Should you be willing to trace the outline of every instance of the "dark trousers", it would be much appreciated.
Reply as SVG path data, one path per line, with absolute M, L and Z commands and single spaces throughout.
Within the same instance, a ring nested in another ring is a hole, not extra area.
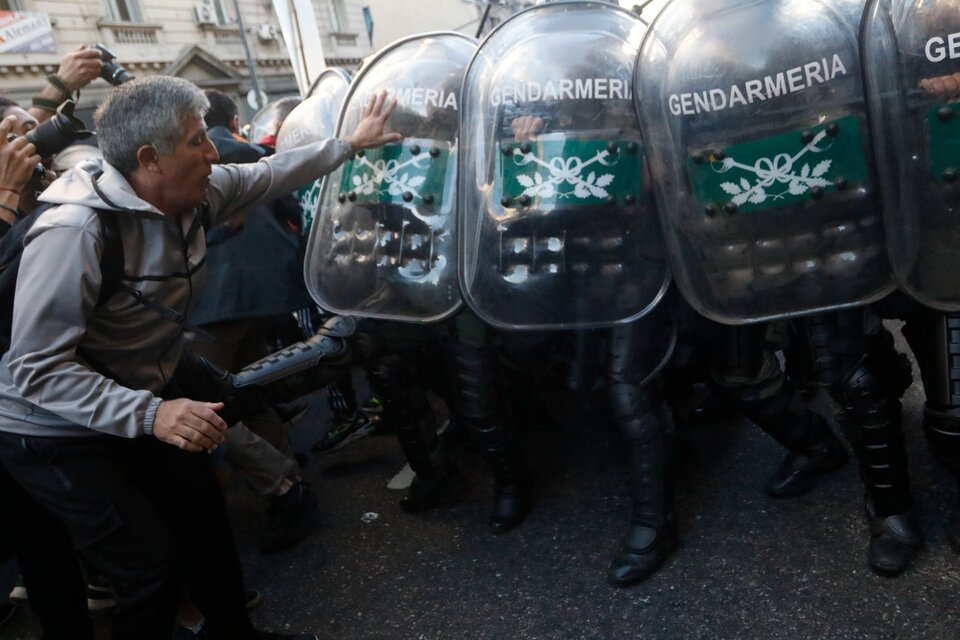
M 40 619 L 44 640 L 94 640 L 92 624 L 87 611 L 85 584 L 76 553 L 73 548 L 66 528 L 46 510 L 28 495 L 0 465 L 0 512 L 5 514 L 2 545 L 3 551 L 15 552 L 29 597 L 31 606 Z
M 183 583 L 208 622 L 208 630 L 214 638 L 245 639 L 253 634 L 245 609 L 241 571 L 223 497 L 206 454 L 187 453 L 148 436 L 131 440 L 110 436 L 83 438 L 36 438 L 3 433 L 0 437 L 0 461 L 19 484 L 65 526 L 73 545 L 92 569 L 110 580 L 117 603 L 113 636 L 118 640 L 168 640 L 174 623 Z

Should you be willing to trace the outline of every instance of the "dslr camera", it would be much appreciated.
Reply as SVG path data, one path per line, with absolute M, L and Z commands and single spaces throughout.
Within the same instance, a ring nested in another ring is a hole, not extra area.
M 75 103 L 70 99 L 61 104 L 54 116 L 26 134 L 26 139 L 36 147 L 37 154 L 42 158 L 48 158 L 58 153 L 76 141 L 91 136 L 92 132 L 85 129 L 85 123 L 74 115 Z M 8 141 L 16 137 L 16 134 L 12 133 L 8 135 Z M 38 166 L 38 171 L 42 174 L 42 164 Z
M 27 140 L 34 144 L 40 158 L 48 158 L 58 153 L 76 141 L 89 136 L 93 133 L 85 129 L 85 123 L 74 115 L 76 104 L 70 99 L 61 104 L 54 116 L 26 134 Z M 100 77 L 115 86 L 122 84 L 133 79 L 133 75 L 117 63 L 115 54 L 102 44 L 97 44 L 94 48 L 99 51 L 102 62 Z
M 121 66 L 115 62 L 116 58 L 115 54 L 100 42 L 93 47 L 100 52 L 102 63 L 102 68 L 99 76 L 114 86 L 119 85 L 134 79 L 134 76 Z

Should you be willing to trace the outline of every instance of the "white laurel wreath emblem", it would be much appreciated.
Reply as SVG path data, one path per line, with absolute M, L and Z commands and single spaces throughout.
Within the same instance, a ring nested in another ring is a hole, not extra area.
M 515 148 L 513 158 L 518 167 L 534 163 L 547 170 L 544 175 L 537 171 L 532 175 L 517 175 L 516 180 L 524 189 L 523 194 L 531 197 L 540 196 L 544 198 L 560 197 L 565 198 L 572 196 L 582 199 L 593 197 L 606 198 L 610 193 L 605 189 L 614 181 L 615 175 L 611 173 L 598 174 L 593 170 L 584 178 L 582 174 L 588 167 L 596 163 L 606 167 L 614 166 L 618 160 L 608 161 L 609 152 L 605 150 L 600 151 L 586 162 L 577 157 L 554 157 L 548 160 L 542 160 L 531 152 L 525 153 Z M 559 191 L 562 184 L 568 184 L 574 187 L 572 191 Z
M 407 191 L 419 199 L 423 198 L 417 189 L 426 181 L 426 175 L 411 175 L 406 172 L 399 174 L 402 169 L 412 167 L 423 170 L 428 166 L 420 163 L 430 158 L 429 152 L 423 152 L 401 163 L 397 160 L 378 160 L 371 163 L 366 156 L 359 157 L 353 168 L 354 174 L 351 180 L 352 190 L 359 195 L 380 195 L 387 193 L 392 196 L 400 196 Z M 359 168 L 367 168 L 371 171 L 358 172 Z
M 299 200 L 301 211 L 304 212 L 304 220 L 309 224 L 313 218 L 313 213 L 316 209 L 320 193 L 321 180 L 317 180 L 301 193 Z
M 809 163 L 804 163 L 798 172 L 794 171 L 797 161 L 807 153 L 822 153 L 827 151 L 833 143 L 822 148 L 818 145 L 826 135 L 826 131 L 821 131 L 794 156 L 784 153 L 778 154 L 772 158 L 758 158 L 752 166 L 737 162 L 733 157 L 728 157 L 721 161 L 719 169 L 714 161 L 711 167 L 716 173 L 724 173 L 735 167 L 754 174 L 757 180 L 752 184 L 745 178 L 741 178 L 738 183 L 725 181 L 718 186 L 731 197 L 732 202 L 738 206 L 748 202 L 759 205 L 768 199 L 779 200 L 788 195 L 802 195 L 814 187 L 826 187 L 832 183 L 823 177 L 829 170 L 833 162 L 829 159 L 822 160 L 811 167 Z M 770 193 L 767 189 L 779 183 L 787 185 L 786 189 L 779 192 Z

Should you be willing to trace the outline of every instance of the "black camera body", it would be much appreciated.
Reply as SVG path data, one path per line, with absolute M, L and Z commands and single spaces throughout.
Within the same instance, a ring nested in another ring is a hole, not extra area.
M 75 142 L 90 136 L 92 132 L 85 129 L 85 123 L 73 115 L 75 104 L 72 100 L 68 100 L 61 104 L 54 116 L 26 134 L 25 138 L 36 147 L 36 153 L 42 158 L 48 158 L 58 153 Z M 16 134 L 12 133 L 8 135 L 8 140 L 15 138 Z
M 115 62 L 116 56 L 114 53 L 102 44 L 96 44 L 94 48 L 100 52 L 102 63 L 102 68 L 99 76 L 114 86 L 119 85 L 134 79 L 134 76 L 121 66 Z

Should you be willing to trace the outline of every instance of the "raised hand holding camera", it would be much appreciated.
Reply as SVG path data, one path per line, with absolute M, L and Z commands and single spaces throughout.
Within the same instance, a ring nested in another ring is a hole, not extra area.
M 115 62 L 116 55 L 101 43 L 91 47 L 83 46 L 65 55 L 56 73 L 47 76 L 47 85 L 33 98 L 29 113 L 42 123 L 60 113 L 62 105 L 75 93 L 99 76 L 115 86 L 131 80 L 134 76 L 121 66 Z
M 67 99 L 76 91 L 84 87 L 100 75 L 104 64 L 101 51 L 96 47 L 82 47 L 65 55 L 55 75 L 62 83 L 66 93 L 61 99 Z M 50 81 L 52 85 L 55 81 Z
M 33 171 L 40 159 L 36 152 L 35 146 L 24 137 L 14 136 L 10 139 L 11 133 L 17 122 L 16 116 L 8 116 L 0 122 L 0 218 L 11 225 L 15 219 L 21 191 L 32 175 Z

